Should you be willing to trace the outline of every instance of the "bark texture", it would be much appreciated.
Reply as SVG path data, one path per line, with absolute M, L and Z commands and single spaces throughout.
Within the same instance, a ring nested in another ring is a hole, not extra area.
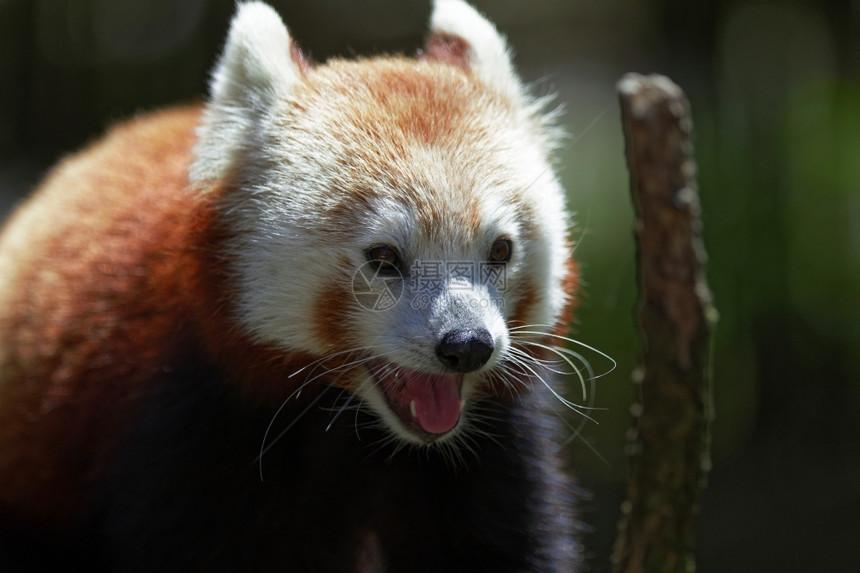
M 634 418 L 629 447 L 630 474 L 627 501 L 623 504 L 619 531 L 612 559 L 616 573 L 651 572 L 690 572 L 696 570 L 693 551 L 695 521 L 710 465 L 709 444 L 709 422 L 712 416 L 709 362 L 709 338 L 717 316 L 704 275 L 705 252 L 701 237 L 701 214 L 691 139 L 692 123 L 688 101 L 683 91 L 666 77 L 629 74 L 618 83 L 635 215 L 639 296 L 636 314 L 643 346 L 641 360 L 632 377 L 639 396 L 632 408 Z

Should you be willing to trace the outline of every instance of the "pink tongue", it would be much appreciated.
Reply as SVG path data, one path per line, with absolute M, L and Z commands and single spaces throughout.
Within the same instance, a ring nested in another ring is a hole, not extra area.
M 455 426 L 460 416 L 460 375 L 437 375 L 413 373 L 406 380 L 405 388 L 401 394 L 407 405 L 414 401 L 417 420 L 422 429 L 429 433 L 440 434 L 448 431 Z

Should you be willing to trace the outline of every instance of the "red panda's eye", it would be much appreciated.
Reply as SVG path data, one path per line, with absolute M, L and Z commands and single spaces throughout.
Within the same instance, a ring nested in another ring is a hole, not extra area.
M 492 244 L 488 258 L 490 262 L 506 262 L 510 260 L 513 248 L 512 242 L 508 239 L 498 239 Z
M 374 264 L 374 267 L 383 272 L 387 271 L 396 272 L 400 264 L 400 258 L 396 250 L 387 246 L 377 246 L 367 251 L 366 255 L 368 261 Z

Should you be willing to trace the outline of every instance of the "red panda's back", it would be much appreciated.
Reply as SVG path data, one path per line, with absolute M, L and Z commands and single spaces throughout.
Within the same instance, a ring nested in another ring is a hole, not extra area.
M 185 108 L 146 117 L 115 127 L 105 139 L 63 162 L 40 189 L 13 214 L 0 237 L 0 515 L 14 515 L 25 508 L 30 520 L 37 515 L 63 516 L 74 512 L 86 482 L 96 478 L 113 442 L 133 413 L 134 402 L 158 361 L 158 341 L 183 325 L 180 280 L 174 268 L 177 258 L 184 256 L 189 227 L 202 198 L 187 191 L 187 174 L 199 109 Z

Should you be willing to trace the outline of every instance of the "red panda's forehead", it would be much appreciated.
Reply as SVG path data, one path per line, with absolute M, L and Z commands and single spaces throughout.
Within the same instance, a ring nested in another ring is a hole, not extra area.
M 309 73 L 304 83 L 295 90 L 285 128 L 300 134 L 296 141 L 312 142 L 315 149 L 328 151 L 308 160 L 323 174 L 329 188 L 319 190 L 326 196 L 332 218 L 354 228 L 366 223 L 379 199 L 393 199 L 415 216 L 415 223 L 427 238 L 454 230 L 462 237 L 475 236 L 482 223 L 481 207 L 493 193 L 505 193 L 504 185 L 496 185 L 494 179 L 509 181 L 504 171 L 511 168 L 508 154 L 511 145 L 499 136 L 499 131 L 516 125 L 518 115 L 512 104 L 458 67 L 442 63 L 401 58 L 384 58 L 358 62 L 336 61 Z
M 417 188 L 386 186 L 374 189 L 359 187 L 342 194 L 339 201 L 327 212 L 328 230 L 352 241 L 360 237 L 378 236 L 380 240 L 390 239 L 394 244 L 402 245 L 414 241 L 436 244 L 451 244 L 466 248 L 482 238 L 482 233 L 486 230 L 485 205 L 480 195 L 465 189 L 461 192 L 446 192 L 434 187 Z
M 466 144 L 473 140 L 492 136 L 489 132 L 492 125 L 509 121 L 514 117 L 512 106 L 501 95 L 491 92 L 476 79 L 460 68 L 443 63 L 401 58 L 383 58 L 363 61 L 336 61 L 321 68 L 308 76 L 304 89 L 299 88 L 296 98 L 309 100 L 305 110 L 327 125 L 333 136 L 370 145 L 385 143 L 394 149 L 398 146 L 414 142 L 449 145 Z
M 536 178 L 519 164 L 532 153 L 522 153 L 522 146 L 528 146 L 526 115 L 502 94 L 493 91 L 467 71 L 445 63 L 401 58 L 385 58 L 356 62 L 339 60 L 311 71 L 290 97 L 279 135 L 290 145 L 283 156 L 288 158 L 294 170 L 313 191 L 308 199 L 317 203 L 326 229 L 352 241 L 376 221 L 387 230 L 407 227 L 434 245 L 441 238 L 458 245 L 473 244 L 493 229 L 497 214 L 488 216 L 488 211 L 523 201 L 522 190 Z M 527 217 L 523 209 L 511 207 L 509 220 Z M 409 225 L 396 223 L 396 213 L 408 213 Z

